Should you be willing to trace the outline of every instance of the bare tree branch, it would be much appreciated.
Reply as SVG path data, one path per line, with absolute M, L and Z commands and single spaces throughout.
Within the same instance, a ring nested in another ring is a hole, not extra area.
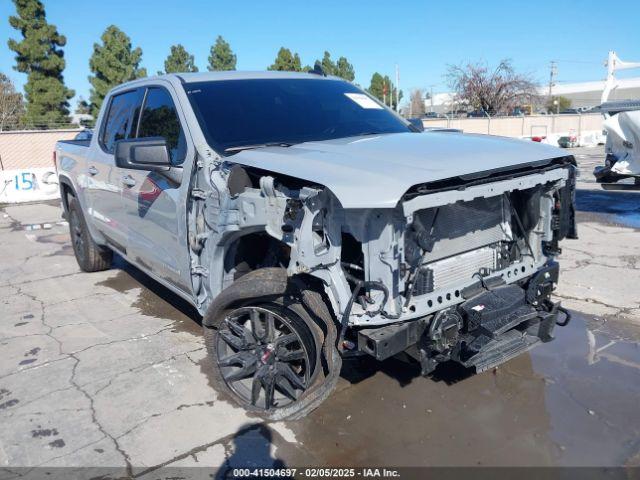
M 2 131 L 8 126 L 15 126 L 19 121 L 24 113 L 24 103 L 22 95 L 16 91 L 14 86 L 9 77 L 0 72 L 0 131 Z
M 410 99 L 411 115 L 418 118 L 422 117 L 425 113 L 424 95 L 420 89 L 416 89 L 411 92 Z
M 511 113 L 517 107 L 527 103 L 531 103 L 538 98 L 537 86 L 530 76 L 523 74 L 517 74 L 514 70 L 509 59 L 501 61 L 495 69 L 491 72 L 487 65 L 482 63 L 470 64 L 463 66 L 449 65 L 446 76 L 448 83 L 455 95 L 455 101 L 491 115 Z

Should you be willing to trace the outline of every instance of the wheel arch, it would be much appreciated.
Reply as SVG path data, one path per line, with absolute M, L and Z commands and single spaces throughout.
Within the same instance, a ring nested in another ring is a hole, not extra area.
M 247 272 L 261 269 L 260 262 L 278 262 L 273 265 L 263 263 L 262 268 L 269 267 L 286 267 L 290 261 L 291 255 L 291 248 L 284 242 L 270 235 L 263 227 L 246 229 L 221 246 L 223 249 L 222 257 L 223 261 L 223 276 L 227 274 L 244 262 L 248 268 Z
M 77 198 L 76 192 L 72 182 L 68 177 L 61 175 L 59 177 L 59 185 L 61 201 L 63 209 L 65 216 L 67 216 L 69 211 L 69 197 L 72 196 Z
M 91 236 L 95 242 L 101 245 L 107 245 L 106 238 L 96 229 L 87 212 L 87 208 L 86 199 L 80 194 L 80 190 L 75 187 L 73 181 L 67 175 L 59 174 L 58 178 L 61 201 L 63 209 L 63 216 L 68 222 L 69 218 L 69 203 L 71 197 L 75 198 L 79 203 L 85 218 Z

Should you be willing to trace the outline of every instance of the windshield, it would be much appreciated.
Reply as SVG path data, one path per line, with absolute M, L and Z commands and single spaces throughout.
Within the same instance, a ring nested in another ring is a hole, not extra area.
M 208 142 L 217 152 L 230 154 L 244 147 L 259 146 L 267 144 L 289 145 L 309 141 L 325 140 L 353 136 L 412 131 L 408 125 L 350 83 L 338 80 L 315 79 L 311 75 L 309 79 L 262 79 L 224 80 L 186 84 L 185 88 Z

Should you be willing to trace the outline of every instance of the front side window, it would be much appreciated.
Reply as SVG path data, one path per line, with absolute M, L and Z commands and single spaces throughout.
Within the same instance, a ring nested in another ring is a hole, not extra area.
M 160 137 L 165 138 L 170 154 L 171 161 L 173 165 L 179 165 L 183 163 L 186 153 L 186 142 L 184 133 L 181 127 L 174 103 L 169 93 L 163 88 L 154 87 L 148 89 L 147 95 L 142 110 L 137 138 Z
M 135 128 L 139 111 L 139 107 L 141 103 L 143 90 L 134 90 L 115 95 L 111 99 L 107 115 L 105 119 L 101 140 L 102 147 L 109 153 L 113 154 L 115 149 L 115 141 L 131 138 L 135 136 Z

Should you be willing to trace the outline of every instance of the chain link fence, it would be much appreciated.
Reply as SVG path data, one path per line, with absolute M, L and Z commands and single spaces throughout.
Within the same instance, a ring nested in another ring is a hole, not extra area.
M 74 138 L 81 129 L 76 126 L 62 129 L 32 130 L 17 130 L 0 132 L 0 169 L 5 170 L 13 170 L 53 166 L 52 157 L 56 141 L 61 140 L 69 140 Z
M 30 121 L 22 120 L 18 121 L 14 120 L 8 120 L 0 121 L 0 132 L 4 132 L 30 130 L 35 130 L 39 131 L 44 130 L 67 130 L 71 129 L 75 130 L 85 128 L 93 128 L 95 121 L 92 119 L 82 119 L 81 121 L 69 122 L 34 121 Z
M 47 183 L 46 178 L 54 172 L 53 154 L 57 140 L 72 140 L 81 130 L 76 126 L 67 126 L 67 128 L 57 129 L 50 128 L 41 130 L 17 130 L 0 132 L 0 204 L 9 203 L 31 202 L 56 198 L 59 196 L 58 185 Z

